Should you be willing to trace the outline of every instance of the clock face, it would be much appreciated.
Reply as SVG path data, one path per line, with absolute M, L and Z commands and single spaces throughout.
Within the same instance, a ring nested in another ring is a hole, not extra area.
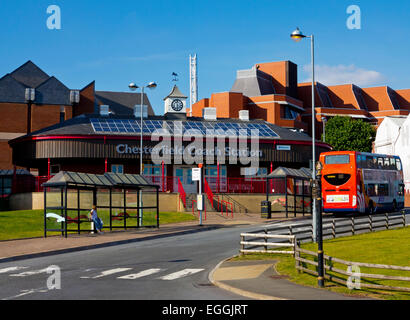
M 171 106 L 173 110 L 178 112 L 182 110 L 183 108 L 183 102 L 181 100 L 177 99 L 175 99 L 171 104 Z

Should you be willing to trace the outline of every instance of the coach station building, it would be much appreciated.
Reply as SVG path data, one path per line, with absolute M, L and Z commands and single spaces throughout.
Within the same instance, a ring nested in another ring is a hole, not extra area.
M 203 162 L 207 179 L 214 189 L 221 192 L 227 191 L 229 178 L 240 186 L 245 179 L 262 178 L 279 166 L 294 168 L 309 167 L 312 156 L 311 139 L 306 133 L 276 125 L 263 120 L 250 119 L 249 114 L 243 111 L 236 118 L 218 117 L 214 108 L 205 108 L 201 116 L 187 117 L 186 98 L 175 85 L 170 94 L 164 98 L 164 115 L 158 116 L 143 112 L 143 174 L 154 182 L 160 184 L 162 191 L 176 191 L 180 180 L 186 193 L 196 193 L 196 185 L 192 180 L 192 168 Z M 113 172 L 122 173 L 140 173 L 140 153 L 141 117 L 140 108 L 137 104 L 132 115 L 122 115 L 114 114 L 105 106 L 101 106 L 98 113 L 83 114 L 54 125 L 11 140 L 9 143 L 13 151 L 13 162 L 16 166 L 38 170 L 39 176 L 49 177 L 60 171 L 69 171 L 95 173 Z M 329 145 L 317 141 L 317 159 L 320 153 L 332 149 Z

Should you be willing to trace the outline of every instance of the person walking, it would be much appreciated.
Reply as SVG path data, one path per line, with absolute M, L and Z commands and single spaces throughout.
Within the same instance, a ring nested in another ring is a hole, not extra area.
M 89 217 L 90 221 L 94 222 L 94 226 L 98 233 L 104 233 L 100 230 L 102 230 L 103 224 L 102 220 L 99 218 L 97 212 L 95 204 L 94 206 L 93 204 L 92 209 L 89 214 Z

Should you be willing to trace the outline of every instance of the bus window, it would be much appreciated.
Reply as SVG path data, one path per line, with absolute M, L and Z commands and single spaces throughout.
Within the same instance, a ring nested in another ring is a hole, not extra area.
M 361 161 L 361 156 L 359 153 L 356 158 L 356 164 L 357 168 L 362 168 Z
M 384 158 L 384 169 L 389 169 L 390 163 L 389 159 L 388 158 Z
M 366 190 L 367 188 L 367 195 L 370 196 L 374 196 L 376 195 L 376 191 L 375 184 L 368 184 Z
M 383 158 L 382 157 L 378 157 L 378 163 L 377 161 L 378 165 L 378 169 L 383 169 L 383 164 L 384 166 L 383 162 Z
M 324 178 L 328 183 L 335 186 L 339 186 L 344 184 L 348 182 L 351 176 L 352 175 L 346 174 L 328 174 L 330 175 L 325 175 Z
M 373 164 L 373 157 L 369 156 L 366 156 L 366 168 L 370 168 L 368 169 L 372 168 Z
M 396 166 L 397 170 L 400 170 L 398 171 L 402 170 L 401 162 L 400 159 L 396 159 Z
M 390 158 L 390 168 L 391 170 L 395 170 L 396 168 L 395 159 L 394 158 Z
M 400 184 L 399 187 L 398 194 L 399 196 L 403 196 L 404 194 L 404 186 L 405 188 L 404 184 Z
M 379 184 L 378 186 L 377 195 L 380 196 L 388 196 L 389 194 L 389 188 L 388 184 Z
M 350 162 L 349 155 L 328 155 L 330 156 L 325 156 L 325 164 L 349 164 Z

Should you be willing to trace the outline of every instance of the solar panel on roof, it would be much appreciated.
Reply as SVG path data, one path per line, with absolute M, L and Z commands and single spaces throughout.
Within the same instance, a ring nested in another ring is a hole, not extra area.
M 179 121 L 151 120 L 145 119 L 143 122 L 143 130 L 144 134 L 151 134 L 155 132 L 164 132 L 163 129 L 168 130 L 171 135 L 185 133 L 195 135 L 200 134 L 204 135 L 227 136 L 255 136 L 252 131 L 258 130 L 257 136 L 264 137 L 275 137 L 279 136 L 266 124 L 262 123 L 247 123 L 225 122 L 217 122 L 213 123 L 209 122 L 189 121 Z M 93 118 L 89 120 L 95 132 L 102 133 L 121 133 L 126 134 L 131 132 L 135 133 L 139 133 L 141 129 L 139 121 L 126 119 L 103 119 Z

